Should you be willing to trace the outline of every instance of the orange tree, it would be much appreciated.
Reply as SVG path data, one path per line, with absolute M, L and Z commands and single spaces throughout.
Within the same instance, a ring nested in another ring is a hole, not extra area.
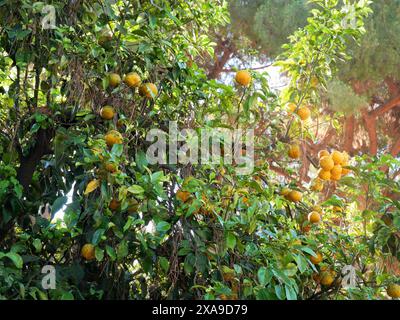
M 377 196 L 381 187 L 395 193 L 399 184 L 390 179 L 376 180 L 374 168 L 366 160 L 356 168 L 345 153 L 325 151 L 313 163 L 321 170 L 311 186 L 298 184 L 298 163 L 307 155 L 304 148 L 305 139 L 312 139 L 309 117 L 316 112 L 319 96 L 316 87 L 331 77 L 338 57 L 346 57 L 346 43 L 350 37 L 357 39 L 363 33 L 363 19 L 369 12 L 367 1 L 347 5 L 354 7 L 356 27 L 341 25 L 346 13 L 335 1 L 314 1 L 318 6 L 306 27 L 295 33 L 278 63 L 292 79 L 290 87 L 280 95 L 269 88 L 266 75 L 241 71 L 232 82 L 224 84 L 208 78 L 195 61 L 210 59 L 214 46 L 207 35 L 210 28 L 229 22 L 225 1 L 177 1 L 158 1 L 100 1 L 52 2 L 52 7 L 43 9 L 44 3 L 1 1 L 0 78 L 2 90 L 0 97 L 0 176 L 0 295 L 5 298 L 54 299 L 142 299 L 146 298 L 191 299 L 319 299 L 374 298 L 382 296 L 384 286 L 389 285 L 388 295 L 398 297 L 396 278 L 374 266 L 378 256 L 393 254 L 398 242 L 398 202 L 391 203 L 390 221 L 384 226 L 375 221 L 387 206 L 386 199 Z M 251 174 L 237 175 L 238 164 L 151 164 L 146 156 L 149 144 L 145 137 L 151 128 L 168 131 L 170 121 L 176 121 L 180 128 L 202 129 L 229 128 L 255 129 L 255 167 Z M 352 208 L 358 185 L 375 186 L 370 206 L 358 217 L 358 208 Z M 49 264 L 56 268 L 56 289 L 47 291 L 42 285 L 42 267 Z M 347 289 L 342 286 L 342 268 L 353 265 L 357 272 L 355 288 Z M 345 193 L 321 201 L 318 190 L 338 183 Z M 55 29 L 43 28 L 43 12 L 53 12 L 56 18 Z M 388 159 L 383 165 L 398 166 L 394 159 Z M 57 212 L 63 212 L 63 220 L 52 219 Z

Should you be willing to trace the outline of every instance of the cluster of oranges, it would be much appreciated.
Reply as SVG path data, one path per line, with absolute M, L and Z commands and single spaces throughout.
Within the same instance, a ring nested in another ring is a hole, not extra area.
M 319 163 L 320 169 L 318 173 L 318 178 L 324 181 L 337 181 L 341 179 L 341 177 L 346 175 L 351 171 L 345 167 L 349 165 L 349 155 L 345 152 L 340 152 L 335 150 L 330 153 L 326 150 L 321 150 L 318 155 L 319 159 Z
M 143 83 L 139 75 L 135 72 L 131 72 L 126 74 L 123 80 L 125 84 L 129 87 L 134 89 L 139 87 L 139 93 L 140 95 L 149 99 L 153 99 L 158 95 L 158 90 L 155 84 L 150 82 Z M 108 82 L 111 87 L 114 88 L 118 87 L 121 84 L 122 80 L 120 75 L 115 73 L 110 73 L 108 76 Z
M 296 104 L 291 102 L 287 104 L 287 108 L 290 113 L 295 113 L 299 116 L 302 121 L 305 121 L 309 119 L 311 115 L 311 107 L 308 105 L 302 105 L 298 107 Z

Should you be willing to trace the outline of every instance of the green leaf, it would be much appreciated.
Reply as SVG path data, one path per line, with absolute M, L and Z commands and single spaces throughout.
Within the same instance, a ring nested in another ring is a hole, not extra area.
M 5 256 L 12 260 L 15 266 L 19 269 L 21 269 L 23 265 L 23 261 L 22 257 L 18 254 L 14 252 L 10 252 L 5 255 Z
M 141 194 L 143 194 L 145 190 L 140 186 L 138 185 L 134 185 L 130 186 L 127 190 L 129 192 L 136 195 Z
M 160 257 L 159 260 L 160 265 L 163 270 L 167 273 L 169 269 L 169 261 L 168 259 L 164 257 Z
M 115 261 L 117 257 L 116 254 L 115 249 L 108 245 L 106 247 L 106 251 L 108 255 L 111 259 L 113 261 Z
M 127 256 L 128 254 L 128 243 L 124 240 L 118 245 L 117 250 L 117 257 L 119 260 Z
M 167 222 L 166 221 L 162 221 L 157 224 L 156 229 L 159 232 L 166 232 L 170 229 L 171 225 Z
M 226 236 L 226 244 L 228 248 L 233 250 L 235 248 L 236 244 L 236 239 L 235 235 L 231 232 L 228 232 Z
M 103 260 L 104 256 L 104 250 L 98 247 L 96 247 L 95 250 L 95 256 L 97 261 L 101 262 Z

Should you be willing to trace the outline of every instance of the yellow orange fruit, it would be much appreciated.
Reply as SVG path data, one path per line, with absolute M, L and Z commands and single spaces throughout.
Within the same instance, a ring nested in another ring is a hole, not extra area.
M 297 159 L 299 158 L 301 154 L 301 150 L 299 145 L 298 144 L 294 144 L 292 145 L 291 145 L 288 151 L 288 156 L 293 159 Z
M 300 107 L 297 111 L 297 115 L 304 121 L 308 119 L 310 117 L 311 113 L 310 109 L 306 106 L 304 106 Z
M 283 188 L 280 193 L 280 195 L 287 197 L 291 191 L 291 189 L 287 188 Z
M 292 190 L 292 192 L 291 190 L 287 196 L 288 199 L 293 202 L 297 202 L 301 201 L 302 197 L 302 193 L 298 191 L 294 190 Z
M 330 153 L 326 150 L 320 150 L 318 154 L 318 157 L 319 159 L 325 156 L 330 156 Z
M 296 110 L 297 106 L 295 103 L 288 103 L 286 106 L 287 110 L 292 113 Z
M 342 173 L 342 166 L 340 165 L 335 165 L 331 170 L 331 172 L 330 170 L 332 176 L 341 175 Z
M 238 84 L 245 87 L 249 85 L 251 81 L 251 76 L 249 72 L 245 70 L 241 70 L 236 73 L 235 79 Z
M 158 94 L 158 90 L 155 84 L 151 83 L 145 83 L 141 85 L 139 89 L 139 94 L 148 98 L 148 99 L 152 99 L 156 98 L 157 94 Z
M 315 211 L 311 212 L 308 216 L 308 221 L 313 224 L 318 223 L 321 221 L 321 217 L 319 213 Z
M 332 174 L 331 172 L 331 180 L 334 181 L 338 181 L 340 180 L 342 175 L 341 173 L 337 174 Z
M 178 199 L 183 202 L 187 202 L 191 195 L 188 191 L 186 191 L 178 190 L 176 194 L 177 199 Z
M 107 171 L 111 173 L 115 173 L 117 171 L 117 167 L 116 164 L 109 162 L 107 163 L 106 163 L 105 167 Z
M 335 165 L 341 165 L 344 161 L 344 157 L 342 153 L 336 150 L 334 151 L 333 151 L 331 155 L 332 159 L 333 160 Z
M 350 158 L 349 154 L 345 151 L 342 152 L 343 158 L 343 163 L 349 163 L 347 162 L 351 159 Z
M 141 80 L 140 76 L 135 72 L 131 72 L 127 74 L 124 79 L 125 84 L 132 88 L 140 86 Z
M 81 250 L 81 255 L 84 259 L 89 260 L 93 260 L 95 257 L 95 249 L 94 245 L 88 243 L 84 245 Z
M 312 210 L 318 212 L 318 213 L 322 213 L 322 209 L 321 206 L 317 205 L 314 205 L 312 208 Z
M 323 256 L 320 252 L 316 252 L 316 256 L 310 256 L 310 261 L 315 265 L 317 265 L 323 261 Z
M 344 162 L 342 165 L 342 176 L 344 176 L 350 173 L 351 171 L 350 169 L 346 168 L 345 167 L 349 165 L 347 162 Z
M 313 191 L 320 192 L 322 191 L 324 186 L 323 181 L 319 178 L 317 178 L 312 182 L 310 190 L 311 189 Z
M 110 73 L 108 76 L 109 84 L 111 87 L 117 87 L 121 82 L 121 78 L 118 74 L 114 73 Z
M 122 144 L 123 142 L 123 138 L 121 134 L 117 131 L 115 130 L 111 130 L 105 135 L 105 139 L 107 146 L 111 147 L 115 144 Z
M 331 176 L 331 175 L 330 171 L 325 171 L 327 170 L 320 169 L 318 175 L 318 177 L 322 180 L 326 180 L 324 181 L 330 180 Z
M 334 281 L 335 276 L 334 272 L 325 271 L 321 273 L 320 278 L 320 283 L 324 286 L 331 286 Z
M 312 88 L 316 88 L 319 84 L 319 79 L 315 76 L 313 76 L 310 80 L 310 84 Z
M 335 164 L 331 156 L 324 156 L 320 158 L 319 163 L 320 166 L 323 170 L 328 171 L 332 170 Z
M 387 293 L 390 297 L 395 298 L 400 298 L 400 285 L 396 284 L 390 284 L 387 288 Z
M 106 120 L 110 120 L 114 118 L 115 112 L 113 107 L 109 106 L 104 106 L 100 111 L 100 115 L 102 119 Z

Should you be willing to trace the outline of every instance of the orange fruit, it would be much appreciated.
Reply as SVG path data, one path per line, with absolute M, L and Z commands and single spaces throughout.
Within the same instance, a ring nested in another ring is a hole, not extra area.
M 117 131 L 115 130 L 111 130 L 105 135 L 105 139 L 107 146 L 111 147 L 115 144 L 122 144 L 123 140 L 123 138 L 121 134 Z
M 315 211 L 311 212 L 308 216 L 308 221 L 313 224 L 318 223 L 321 221 L 321 217 L 319 213 Z
M 310 261 L 315 265 L 317 265 L 323 261 L 323 257 L 321 253 L 320 252 L 316 252 L 316 257 L 312 256 L 310 257 Z
M 139 75 L 135 72 L 131 72 L 127 74 L 124 79 L 125 84 L 132 88 L 139 87 L 141 82 L 141 79 Z
M 318 213 L 322 213 L 322 208 L 318 205 L 314 205 L 312 208 L 312 210 L 318 212 Z
M 176 194 L 177 199 L 178 199 L 183 202 L 187 202 L 191 195 L 190 193 L 186 191 L 178 190 Z
M 288 151 L 288 156 L 293 159 L 298 159 L 300 157 L 301 153 L 300 146 L 296 144 L 292 145 L 291 145 Z
M 281 196 L 287 197 L 291 191 L 291 189 L 287 188 L 283 188 L 280 193 L 280 195 L 283 195 Z
M 146 83 L 142 85 L 141 85 L 139 89 L 139 94 L 148 98 L 149 99 L 153 99 L 157 96 L 158 92 L 158 90 L 155 84 L 151 83 Z
M 390 297 L 395 298 L 400 298 L 400 285 L 396 284 L 390 284 L 387 288 L 387 293 Z
M 335 165 L 331 170 L 331 172 L 330 170 L 332 176 L 334 176 L 339 175 L 339 177 L 342 173 L 342 166 L 340 165 Z
M 313 182 L 310 188 L 313 191 L 320 192 L 322 191 L 324 186 L 323 182 L 320 178 L 316 178 Z
M 117 167 L 114 163 L 108 162 L 105 166 L 106 170 L 111 173 L 115 173 L 117 171 Z
M 320 278 L 320 283 L 324 286 L 331 286 L 334 281 L 335 275 L 335 273 L 333 272 L 325 271 L 321 273 Z
M 117 87 L 121 82 L 121 78 L 118 74 L 114 73 L 112 73 L 108 75 L 109 85 L 112 87 Z
M 341 152 L 334 150 L 336 151 L 333 151 L 331 155 L 332 159 L 333 160 L 335 165 L 341 165 L 344 161 L 345 158 Z
M 349 165 L 347 162 L 343 162 L 342 167 L 342 176 L 344 176 L 350 173 L 351 171 L 350 169 L 346 168 L 345 167 Z
M 340 180 L 342 175 L 341 174 L 341 173 L 337 174 L 331 174 L 331 180 L 334 181 L 338 181 Z
M 249 72 L 245 70 L 241 70 L 236 73 L 235 79 L 238 84 L 242 86 L 248 86 L 250 83 L 252 78 Z
M 318 175 L 318 177 L 322 180 L 330 180 L 331 176 L 331 175 L 330 171 L 325 171 L 327 170 L 320 169 Z
M 95 249 L 94 245 L 88 243 L 84 245 L 81 250 L 81 255 L 84 259 L 89 260 L 93 260 L 95 257 Z
M 295 103 L 288 103 L 286 106 L 286 107 L 288 110 L 288 111 L 292 113 L 296 110 L 297 106 Z
M 310 80 L 310 85 L 312 88 L 316 88 L 319 84 L 319 81 L 317 77 L 315 76 L 313 76 Z
M 310 117 L 311 113 L 310 109 L 306 106 L 304 106 L 300 107 L 297 111 L 297 115 L 301 118 L 301 120 L 305 121 L 306 120 Z
M 320 152 L 319 150 L 318 157 L 319 159 L 323 157 L 324 156 L 330 156 L 330 153 L 326 150 L 321 150 Z
M 110 120 L 114 118 L 115 112 L 113 107 L 109 106 L 104 106 L 100 111 L 100 115 L 102 119 L 106 120 Z
M 113 211 L 115 211 L 119 209 L 121 203 L 116 199 L 112 199 L 109 205 L 109 209 Z
M 345 151 L 342 152 L 343 158 L 343 163 L 347 163 L 350 159 L 350 158 L 349 154 Z
M 320 158 L 319 163 L 320 166 L 323 170 L 328 171 L 332 170 L 335 164 L 331 156 L 324 156 Z
M 294 190 L 292 190 L 292 192 L 291 190 L 287 196 L 288 199 L 293 202 L 297 202 L 301 201 L 302 197 L 302 193 L 298 191 Z

